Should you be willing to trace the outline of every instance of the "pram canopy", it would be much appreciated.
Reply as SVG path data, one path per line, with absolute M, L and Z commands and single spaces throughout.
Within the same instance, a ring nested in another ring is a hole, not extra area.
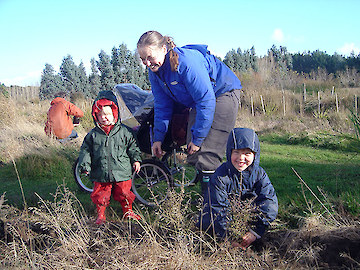
M 137 130 L 137 137 L 141 151 L 151 154 L 151 147 L 152 143 L 150 140 L 150 132 L 152 132 L 151 126 L 153 126 L 154 118 L 154 98 L 152 92 L 144 90 L 134 84 L 128 83 L 123 83 L 115 86 L 113 91 L 117 98 L 119 106 L 121 121 L 126 125 L 132 128 L 139 127 Z M 169 126 L 169 130 L 165 137 L 162 147 L 164 151 L 169 151 L 172 145 L 183 146 L 186 142 L 186 135 L 188 119 L 188 108 L 187 108 L 180 104 L 176 104 L 174 108 L 172 119 Z
M 122 83 L 115 86 L 113 91 L 116 96 L 118 101 L 121 119 L 123 123 L 131 127 L 137 126 L 143 123 L 143 121 L 147 118 L 154 106 L 154 98 L 151 91 L 147 91 L 142 89 L 135 84 L 127 83 Z

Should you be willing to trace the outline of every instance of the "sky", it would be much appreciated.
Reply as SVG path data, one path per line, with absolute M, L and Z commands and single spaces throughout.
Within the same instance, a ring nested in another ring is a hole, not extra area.
M 98 60 L 98 55 L 102 49 L 110 56 L 112 48 L 125 44 L 129 50 L 134 51 L 140 35 L 149 30 L 156 30 L 173 38 L 177 46 L 183 46 L 189 44 L 206 44 L 212 53 L 223 58 L 232 49 L 246 50 L 254 46 L 256 54 L 260 56 L 266 55 L 272 45 L 285 47 L 292 53 L 320 50 L 332 55 L 336 52 L 347 57 L 353 51 L 357 56 L 360 52 L 360 18 L 359 20 L 360 1 L 356 0 L 212 0 L 197 0 L 160 1 L 154 0 L 60 0 L 0 0 L 0 82 L 7 86 L 14 85 L 26 86 L 30 85 L 39 86 L 42 72 L 46 64 L 51 64 L 57 73 L 64 57 L 70 54 L 77 65 L 82 61 L 89 75 L 91 58 Z

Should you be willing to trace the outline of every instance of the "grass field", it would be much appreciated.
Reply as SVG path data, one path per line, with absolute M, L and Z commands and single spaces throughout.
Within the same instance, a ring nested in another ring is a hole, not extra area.
M 199 186 L 185 188 L 185 195 L 174 194 L 166 204 L 157 209 L 146 208 L 137 203 L 136 210 L 144 217 L 140 223 L 128 223 L 121 219 L 122 214 L 120 205 L 113 201 L 108 209 L 108 223 L 101 227 L 94 226 L 95 208 L 88 194 L 79 190 L 72 175 L 72 166 L 77 157 L 82 140 L 92 123 L 88 118 L 77 129 L 80 138 L 64 146 L 45 136 L 43 131 L 44 115 L 49 107 L 47 103 L 8 104 L 13 101 L 0 99 L 0 108 L 5 116 L 0 121 L 0 268 L 7 269 L 303 269 L 355 269 L 360 266 L 360 230 L 359 221 L 360 207 L 359 203 L 360 193 L 360 143 L 349 123 L 339 119 L 333 127 L 328 119 L 310 118 L 298 120 L 292 116 L 288 118 L 248 117 L 244 112 L 239 125 L 257 129 L 261 143 L 261 165 L 267 172 L 276 190 L 279 200 L 279 214 L 270 231 L 261 242 L 259 247 L 255 246 L 245 252 L 231 248 L 229 242 L 217 242 L 206 237 L 196 230 L 194 218 L 198 215 L 196 205 L 189 204 L 186 196 L 199 191 Z
M 318 148 L 300 144 L 292 144 L 290 142 L 270 134 L 260 138 L 261 142 L 261 160 L 260 164 L 267 172 L 276 190 L 280 204 L 280 218 L 287 212 L 290 205 L 298 205 L 296 211 L 304 212 L 304 200 L 303 191 L 309 201 L 317 202 L 308 189 L 303 186 L 299 178 L 294 171 L 295 170 L 317 196 L 322 197 L 319 188 L 332 200 L 341 199 L 352 214 L 360 214 L 360 206 L 354 198 L 360 198 L 360 166 L 360 156 L 358 151 L 342 151 L 340 145 L 337 150 Z M 34 206 L 38 203 L 38 196 L 50 201 L 58 185 L 64 183 L 76 194 L 89 211 L 89 215 L 94 209 L 88 195 L 80 191 L 74 181 L 72 173 L 72 167 L 77 155 L 77 146 L 69 144 L 67 147 L 53 150 L 53 152 L 46 155 L 31 155 L 17 159 L 15 163 L 21 182 L 27 204 Z M 20 208 L 23 204 L 19 182 L 13 162 L 2 165 L 0 172 L 0 194 L 6 192 L 6 198 L 9 204 L 13 204 Z M 189 191 L 199 191 L 199 186 L 185 189 Z

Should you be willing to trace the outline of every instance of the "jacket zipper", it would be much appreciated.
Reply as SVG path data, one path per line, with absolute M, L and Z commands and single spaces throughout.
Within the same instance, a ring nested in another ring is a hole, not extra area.
M 159 79 L 167 88 L 172 96 L 175 100 L 177 102 L 179 102 L 174 94 L 171 90 L 169 86 L 168 86 L 166 82 L 161 79 L 159 74 L 156 72 L 155 73 Z
M 105 147 L 108 154 L 107 158 L 108 168 L 109 174 L 109 178 L 110 182 L 113 182 L 113 177 L 111 165 L 110 158 L 110 154 L 111 154 L 108 148 L 109 146 L 109 137 L 110 136 L 106 135 Z

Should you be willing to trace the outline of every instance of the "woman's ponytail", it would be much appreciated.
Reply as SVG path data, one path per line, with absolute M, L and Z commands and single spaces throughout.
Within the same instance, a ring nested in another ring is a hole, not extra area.
M 176 72 L 179 64 L 178 57 L 179 59 L 179 55 L 173 50 L 176 46 L 174 43 L 172 38 L 167 36 L 164 36 L 164 37 L 166 41 L 167 48 L 169 51 L 169 58 L 171 69 L 174 72 Z

